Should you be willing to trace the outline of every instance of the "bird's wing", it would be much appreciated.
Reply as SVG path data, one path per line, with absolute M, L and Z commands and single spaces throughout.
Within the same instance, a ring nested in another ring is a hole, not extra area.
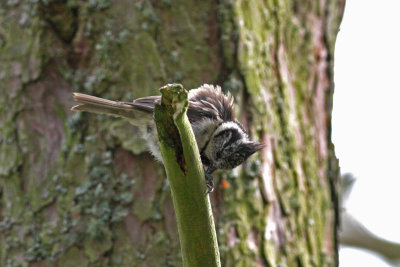
M 218 113 L 215 109 L 210 107 L 210 105 L 204 105 L 204 102 L 198 101 L 198 99 L 193 99 L 193 102 L 191 99 L 189 106 L 187 114 L 190 122 L 198 121 L 204 118 L 214 118 L 218 117 Z M 145 110 L 149 112 L 153 112 L 155 103 L 161 100 L 161 96 L 149 96 L 147 97 L 139 98 L 131 102 L 121 102 L 131 106 L 137 109 Z
M 222 119 L 224 110 L 230 109 L 225 106 L 221 106 L 227 102 L 225 99 L 223 94 L 213 88 L 206 89 L 200 86 L 198 94 L 189 93 L 190 102 L 187 114 L 189 119 L 192 123 L 206 118 L 215 119 Z M 148 112 L 153 112 L 155 102 L 160 101 L 161 97 L 159 96 L 149 96 L 147 97 L 139 98 L 130 103 L 128 102 L 121 102 L 123 103 Z M 198 90 L 199 89 L 194 89 L 190 91 Z
M 189 98 L 190 102 L 187 114 L 190 121 L 192 123 L 206 118 L 218 120 L 229 121 L 235 120 L 233 109 L 233 99 L 230 94 L 224 95 L 219 86 L 205 84 L 200 87 L 189 91 Z M 147 97 L 139 98 L 133 101 L 133 103 L 126 103 L 134 106 L 135 108 L 144 110 L 149 112 L 153 112 L 155 102 L 160 101 L 161 97 L 159 96 L 149 96 Z
M 224 96 L 219 85 L 215 87 L 211 85 L 205 84 L 198 88 L 190 90 L 189 95 L 190 102 L 187 114 L 191 123 L 207 118 L 217 120 L 230 121 L 234 120 L 233 103 L 233 99 L 229 94 Z M 153 113 L 155 102 L 159 102 L 162 96 L 151 96 L 139 98 L 131 102 L 113 101 L 78 93 L 74 93 L 74 100 L 80 104 L 73 107 L 72 110 L 86 111 L 103 114 L 107 114 L 131 118 L 136 118 L 135 110 L 144 112 L 144 114 Z
M 160 101 L 161 97 L 162 96 L 147 96 L 149 97 L 144 97 L 136 99 L 132 102 L 123 102 L 130 105 L 138 109 L 140 109 L 144 111 L 153 112 L 155 102 L 156 102 Z

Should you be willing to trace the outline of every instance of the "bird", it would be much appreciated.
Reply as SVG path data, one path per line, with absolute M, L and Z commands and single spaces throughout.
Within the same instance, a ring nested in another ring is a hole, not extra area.
M 254 153 L 262 149 L 264 145 L 250 139 L 248 133 L 240 122 L 235 118 L 234 109 L 234 101 L 232 95 L 223 93 L 220 86 L 216 86 L 208 84 L 204 84 L 196 89 L 189 90 L 188 96 L 189 102 L 187 113 L 188 118 L 194 133 L 207 181 L 208 193 L 212 192 L 214 188 L 212 173 L 218 169 L 232 169 L 241 164 Z M 160 102 L 161 96 L 149 96 L 136 99 L 132 102 L 113 101 L 81 93 L 73 93 L 73 98 L 78 104 L 72 107 L 71 110 L 76 111 L 82 111 L 127 118 L 131 124 L 137 126 L 142 137 L 146 142 L 148 149 L 158 161 L 162 162 L 161 153 L 158 144 L 158 137 L 155 123 L 153 118 L 153 114 L 155 103 Z

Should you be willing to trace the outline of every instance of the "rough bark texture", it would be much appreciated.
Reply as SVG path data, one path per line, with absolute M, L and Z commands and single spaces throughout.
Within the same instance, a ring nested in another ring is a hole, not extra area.
M 63 0 L 29 1 L 7 0 L 0 3 L 0 266 L 181 266 L 179 244 L 169 188 L 162 167 L 144 151 L 143 141 L 137 137 L 135 128 L 122 119 L 69 112 L 72 102 L 71 92 L 78 91 L 112 99 L 131 100 L 137 97 L 159 93 L 158 88 L 169 82 L 182 82 L 187 89 L 206 83 L 221 84 L 225 91 L 231 91 L 235 97 L 241 119 L 254 136 L 267 144 L 266 148 L 241 168 L 219 174 L 222 184 L 212 195 L 222 266 L 333 266 L 337 261 L 336 241 L 337 205 L 335 186 L 338 175 L 338 166 L 330 136 L 330 124 L 333 88 L 333 49 L 345 1 L 296 1 L 273 0 L 259 1 L 199 1 Z

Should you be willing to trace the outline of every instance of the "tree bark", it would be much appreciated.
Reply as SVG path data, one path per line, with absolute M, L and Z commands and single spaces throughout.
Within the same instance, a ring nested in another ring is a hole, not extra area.
M 106 0 L 74 1 L 60 0 L 24 1 L 10 0 L 0 2 L 0 253 L 0 266 L 182 266 L 179 243 L 169 187 L 163 169 L 145 150 L 135 128 L 124 120 L 103 116 L 70 112 L 73 91 L 91 94 L 110 99 L 130 101 L 137 97 L 158 94 L 158 88 L 167 83 L 180 82 L 187 88 L 195 88 L 204 83 L 218 84 L 235 96 L 238 116 L 255 139 L 261 140 L 268 146 L 241 167 L 229 172 L 219 172 L 219 185 L 211 196 L 223 266 L 337 266 L 337 231 L 338 218 L 336 186 L 339 174 L 338 165 L 331 140 L 331 117 L 333 86 L 333 56 L 335 40 L 344 8 L 344 1 L 284 1 L 277 0 L 255 1 L 154 1 Z

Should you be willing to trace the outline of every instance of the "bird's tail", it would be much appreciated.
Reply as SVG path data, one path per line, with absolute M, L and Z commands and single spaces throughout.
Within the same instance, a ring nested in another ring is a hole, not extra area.
M 71 110 L 76 111 L 85 111 L 100 114 L 106 114 L 120 117 L 124 117 L 132 119 L 138 119 L 138 112 L 143 114 L 143 111 L 138 110 L 135 106 L 130 104 L 131 103 L 123 102 L 113 101 L 93 96 L 80 93 L 74 93 L 74 100 L 79 104 L 72 107 Z

